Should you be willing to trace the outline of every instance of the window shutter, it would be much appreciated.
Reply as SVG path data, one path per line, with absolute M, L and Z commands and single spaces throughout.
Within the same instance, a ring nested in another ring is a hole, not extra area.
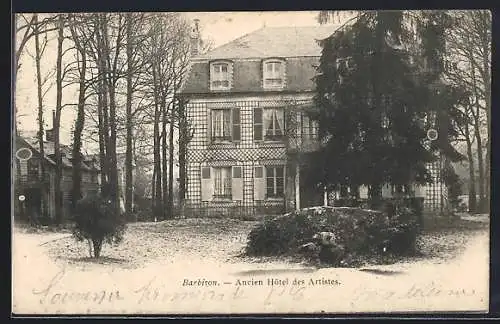
M 414 196 L 420 198 L 425 198 L 426 194 L 426 192 L 425 187 L 417 184 L 414 184 L 413 186 Z
M 239 201 L 243 200 L 243 190 L 242 167 L 240 166 L 233 166 L 232 171 L 232 196 L 233 200 Z
M 201 200 L 204 201 L 211 201 L 213 197 L 214 190 L 213 181 L 213 171 L 211 167 L 201 167 Z
M 20 171 L 21 175 L 27 175 L 28 171 L 28 162 L 25 160 L 21 160 L 19 161 L 20 167 Z
M 233 108 L 232 113 L 232 137 L 233 141 L 240 141 L 241 139 L 240 117 L 240 109 L 238 108 Z
M 261 108 L 255 108 L 254 111 L 254 140 L 258 141 L 262 140 L 263 128 L 263 109 Z
M 254 200 L 263 200 L 265 199 L 266 189 L 266 179 L 264 173 L 264 167 L 260 166 L 256 166 L 255 168 L 254 166 Z
M 385 198 L 392 198 L 392 186 L 388 184 L 385 184 L 382 188 L 382 197 Z
M 212 142 L 212 118 L 212 109 L 207 109 L 207 142 L 210 143 Z
M 364 185 L 363 185 L 359 187 L 359 195 L 360 199 L 368 199 L 368 187 Z

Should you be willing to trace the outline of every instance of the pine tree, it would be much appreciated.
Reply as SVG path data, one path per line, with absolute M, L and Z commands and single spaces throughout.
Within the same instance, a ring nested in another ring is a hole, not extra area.
M 438 152 L 454 160 L 462 158 L 449 143 L 456 134 L 455 127 L 458 121 L 456 105 L 462 97 L 458 91 L 441 82 L 442 64 L 445 53 L 444 34 L 450 25 L 445 12 L 437 11 L 415 13 L 400 11 L 362 12 L 353 24 L 339 30 L 321 43 L 323 48 L 316 78 L 317 93 L 314 101 L 318 108 L 311 116 L 318 121 L 322 148 L 312 156 L 311 163 L 315 171 L 308 179 L 327 187 L 356 188 L 360 185 L 368 185 L 371 198 L 375 201 L 380 199 L 382 185 L 388 183 L 395 185 L 399 190 L 411 183 L 424 183 L 432 181 L 426 164 L 435 160 Z M 428 128 L 436 128 L 440 139 L 427 146 L 426 137 Z

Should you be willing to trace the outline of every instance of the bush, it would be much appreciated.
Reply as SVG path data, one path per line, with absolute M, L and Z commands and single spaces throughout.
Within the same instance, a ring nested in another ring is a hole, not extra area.
M 397 255 L 410 255 L 416 253 L 416 245 L 417 239 L 420 229 L 419 223 L 412 209 L 405 207 L 396 208 L 395 216 L 391 218 L 389 222 L 389 226 L 387 230 L 389 239 L 387 249 L 391 253 Z
M 413 251 L 416 242 L 417 228 L 412 212 L 408 209 L 397 208 L 394 215 L 391 219 L 383 212 L 350 207 L 314 207 L 300 210 L 267 220 L 255 227 L 248 235 L 248 241 L 245 251 L 247 256 L 305 256 L 317 258 L 324 262 L 335 265 L 349 265 L 366 256 L 378 256 L 392 254 L 405 254 Z M 325 241 L 325 237 L 330 238 Z
M 106 198 L 99 195 L 89 195 L 78 201 L 75 208 L 75 213 L 74 217 L 75 225 L 73 232 L 74 237 L 80 241 L 87 240 L 92 243 L 94 257 L 98 258 L 101 252 L 103 241 L 109 244 L 121 242 L 125 228 L 125 220 L 113 207 L 112 203 Z

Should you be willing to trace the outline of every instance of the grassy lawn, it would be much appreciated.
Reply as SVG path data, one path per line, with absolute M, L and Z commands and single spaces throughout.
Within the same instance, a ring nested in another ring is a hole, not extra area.
M 89 258 L 88 246 L 86 242 L 77 242 L 71 237 L 68 229 L 60 230 L 66 237 L 49 242 L 43 246 L 51 257 L 61 262 L 77 265 L 92 262 L 103 264 L 110 264 L 124 268 L 133 268 L 140 267 L 152 262 L 163 262 L 172 263 L 178 260 L 207 260 L 225 263 L 240 262 L 255 262 L 274 261 L 276 258 L 244 258 L 238 257 L 246 243 L 247 234 L 258 222 L 229 219 L 211 219 L 193 218 L 191 219 L 180 219 L 160 222 L 138 223 L 129 224 L 122 243 L 114 246 L 107 245 L 103 247 L 102 258 L 97 261 Z M 429 222 L 418 241 L 419 249 L 423 254 L 416 259 L 427 259 L 439 263 L 453 258 L 465 248 L 470 238 L 482 231 L 488 231 L 489 223 L 458 219 L 452 222 L 444 221 Z M 48 230 L 37 230 L 42 235 Z M 406 262 L 413 260 L 400 260 Z

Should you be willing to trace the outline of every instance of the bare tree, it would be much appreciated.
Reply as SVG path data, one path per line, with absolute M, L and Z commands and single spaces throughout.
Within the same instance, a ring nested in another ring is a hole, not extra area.
M 179 40 L 178 46 L 175 51 L 174 60 L 175 61 L 173 75 L 173 87 L 172 112 L 170 120 L 169 145 L 169 186 L 168 190 L 169 194 L 168 199 L 168 205 L 169 217 L 173 217 L 174 201 L 174 180 L 173 176 L 174 164 L 174 129 L 176 121 L 180 126 L 180 120 L 179 103 L 177 99 L 177 96 L 188 70 L 190 54 L 190 47 L 187 41 L 188 37 L 187 31 L 190 30 L 185 22 L 184 24 L 178 32 Z
M 89 86 L 87 79 L 87 47 L 92 35 L 89 36 L 86 26 L 87 20 L 84 15 L 74 14 L 68 15 L 68 24 L 72 40 L 76 48 L 76 57 L 78 72 L 78 91 L 77 114 L 74 127 L 74 131 L 72 151 L 72 200 L 73 207 L 75 207 L 77 202 L 82 196 L 82 191 L 81 187 L 82 179 L 82 163 L 83 156 L 81 151 L 82 145 L 82 135 L 85 124 L 85 107 L 87 96 L 87 90 Z
M 144 13 L 126 13 L 126 62 L 127 66 L 126 79 L 126 92 L 125 133 L 126 143 L 125 168 L 125 210 L 127 215 L 132 216 L 133 200 L 133 168 L 134 148 L 133 144 L 134 128 L 134 119 L 140 113 L 142 100 L 139 100 L 137 107 L 133 111 L 133 104 L 134 94 L 139 86 L 139 75 L 144 64 L 139 53 L 139 48 L 144 40 L 144 37 L 139 36 L 139 32 L 143 31 L 141 26 L 146 22 Z M 134 75 L 136 76 L 134 82 Z
M 469 196 L 475 194 L 475 164 L 472 159 L 477 160 L 478 176 L 479 211 L 484 212 L 488 210 L 489 194 L 489 160 L 491 152 L 490 146 L 491 100 L 491 14 L 485 10 L 453 12 L 456 24 L 447 37 L 447 44 L 450 55 L 450 60 L 446 74 L 449 81 L 460 87 L 469 94 L 471 105 L 466 108 L 465 114 L 469 122 L 466 137 L 471 136 L 475 138 L 466 138 L 467 147 L 471 181 L 474 187 L 474 192 L 469 192 Z M 469 145 L 476 142 L 476 157 L 468 155 L 473 151 Z M 474 205 L 475 199 L 469 197 L 471 210 L 475 211 Z M 486 140 L 482 131 L 486 125 L 487 137 Z M 486 158 L 483 154 L 486 150 Z
M 88 25 L 93 29 L 92 38 L 87 45 L 88 54 L 95 64 L 96 74 L 91 83 L 93 89 L 97 96 L 97 116 L 99 147 L 99 157 L 101 169 L 101 191 L 107 191 L 117 213 L 120 207 L 120 188 L 118 184 L 118 174 L 116 145 L 117 141 L 117 94 L 118 82 L 124 75 L 123 71 L 124 65 L 120 62 L 125 39 L 125 20 L 122 13 L 96 13 L 89 16 Z
M 168 185 L 167 140 L 167 125 L 169 122 L 169 115 L 172 108 L 174 78 L 173 73 L 175 69 L 175 60 L 174 56 L 178 46 L 180 38 L 178 36 L 180 21 L 179 15 L 174 13 L 156 13 L 151 15 L 148 37 L 143 55 L 150 58 L 150 63 L 147 67 L 146 71 L 145 82 L 150 85 L 154 110 L 152 114 L 153 118 L 153 140 L 154 144 L 153 161 L 154 166 L 153 171 L 153 212 L 156 218 L 166 218 L 167 212 L 164 206 L 168 199 L 168 193 L 167 189 Z
M 48 87 L 44 92 L 43 87 L 49 81 L 51 77 L 50 73 L 44 77 L 42 76 L 41 67 L 41 60 L 47 44 L 47 33 L 44 33 L 44 39 L 40 43 L 40 37 L 42 33 L 41 28 L 46 28 L 46 25 L 39 24 L 38 14 L 33 14 L 30 25 L 33 30 L 32 34 L 34 35 L 35 45 L 35 53 L 34 58 L 36 69 L 37 92 L 38 106 L 38 130 L 37 134 L 39 146 L 40 155 L 45 157 L 44 140 L 44 119 L 43 114 L 44 108 L 43 101 L 46 94 L 50 87 Z M 45 163 L 43 157 L 39 162 L 40 178 L 42 189 L 45 195 L 46 189 L 45 185 Z M 45 202 L 42 198 L 42 213 L 46 214 L 46 207 Z
M 63 55 L 64 29 L 64 19 L 63 15 L 58 15 L 57 22 L 57 46 L 56 79 L 56 103 L 53 129 L 54 143 L 54 156 L 56 167 L 54 182 L 55 198 L 55 220 L 57 224 L 61 224 L 63 220 L 62 204 L 63 198 L 61 188 L 61 181 L 63 169 L 61 152 L 60 147 L 60 124 L 62 107 L 63 75 L 62 65 Z
M 133 21 L 132 13 L 126 13 L 126 44 L 127 66 L 127 71 L 126 80 L 127 84 L 126 101 L 126 158 L 125 164 L 126 176 L 125 211 L 129 218 L 132 213 L 133 186 L 132 171 L 132 158 L 133 160 L 132 143 L 133 132 L 132 123 L 132 107 L 133 87 L 132 83 L 133 63 L 133 56 L 132 27 Z
M 43 33 L 46 34 L 51 31 L 56 29 L 54 28 L 48 28 L 49 23 L 53 21 L 54 17 L 50 16 L 45 18 L 40 22 L 38 18 L 38 14 L 26 15 L 28 14 L 17 14 L 14 18 L 16 26 L 15 27 L 16 48 L 15 53 L 15 64 L 16 68 L 14 73 L 13 92 L 15 95 L 16 92 L 17 74 L 21 67 L 21 58 L 26 46 L 30 39 Z M 18 136 L 17 112 L 17 108 L 14 94 L 13 98 L 13 108 L 14 130 L 14 136 Z M 20 168 L 19 161 L 16 161 L 17 170 L 18 174 L 16 175 L 20 176 Z M 43 52 L 40 47 L 39 39 L 37 40 L 40 57 Z M 36 75 L 40 75 L 38 71 Z M 37 82 L 37 88 L 38 86 L 38 80 Z

